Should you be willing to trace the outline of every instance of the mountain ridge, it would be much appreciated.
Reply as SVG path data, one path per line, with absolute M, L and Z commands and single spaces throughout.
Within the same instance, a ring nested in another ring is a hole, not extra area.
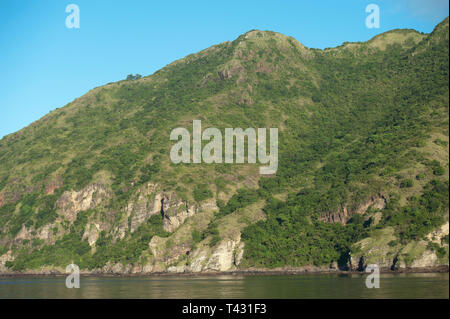
M 445 28 L 445 24 L 448 24 L 448 17 L 434 28 L 432 32 L 428 34 L 420 32 L 414 29 L 404 29 L 400 28 L 387 31 L 374 36 L 370 39 L 366 41 L 344 42 L 340 45 L 333 47 L 329 47 L 322 49 L 306 47 L 299 41 L 291 36 L 285 35 L 276 31 L 253 29 L 246 32 L 237 37 L 235 40 L 222 42 L 211 46 L 196 53 L 189 54 L 182 58 L 176 60 L 157 70 L 153 73 L 136 81 L 144 81 L 154 74 L 159 72 L 163 69 L 181 62 L 189 57 L 199 55 L 213 49 L 218 46 L 226 44 L 230 44 L 242 37 L 252 32 L 260 32 L 270 34 L 277 34 L 289 39 L 294 40 L 304 48 L 311 50 L 326 51 L 344 48 L 346 45 L 361 44 L 372 42 L 377 39 L 391 33 L 400 33 L 409 32 L 424 35 L 430 35 L 441 26 Z M 8 137 L 8 136 L 16 134 L 30 126 L 31 126 L 47 117 L 50 114 L 62 108 L 63 107 L 58 107 L 42 117 L 19 130 L 5 135 L 0 140 Z M 120 83 L 127 80 L 118 80 L 120 81 L 110 82 L 106 84 L 98 86 L 90 90 L 82 96 L 95 92 L 93 91 Z M 75 98 L 74 101 L 67 103 L 66 106 L 71 104 L 79 98 Z

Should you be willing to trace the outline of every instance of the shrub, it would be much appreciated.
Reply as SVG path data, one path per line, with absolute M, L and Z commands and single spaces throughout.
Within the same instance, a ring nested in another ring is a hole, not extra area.
M 398 245 L 399 242 L 396 240 L 391 240 L 388 244 L 389 247 L 393 247 L 397 245 Z
M 143 77 L 139 74 L 133 75 L 134 74 L 129 74 L 126 78 L 127 81 L 137 80 L 141 78 Z
M 400 184 L 400 188 L 409 188 L 413 186 L 413 180 L 411 179 L 407 179 L 403 180 Z
M 445 174 L 445 168 L 441 166 L 439 166 L 433 169 L 433 174 L 437 176 L 440 176 Z
M 242 208 L 251 204 L 257 201 L 258 197 L 258 193 L 256 190 L 246 189 L 239 189 L 236 194 L 233 195 L 230 199 L 227 204 L 220 209 L 220 214 L 224 215 L 229 214 L 235 211 L 240 208 Z
M 199 184 L 194 188 L 193 195 L 195 201 L 200 202 L 206 199 L 213 197 L 213 193 L 212 192 L 207 184 Z

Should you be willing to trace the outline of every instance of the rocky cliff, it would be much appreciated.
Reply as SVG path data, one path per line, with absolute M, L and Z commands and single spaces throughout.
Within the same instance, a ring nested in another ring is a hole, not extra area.
M 376 264 L 381 268 L 387 270 L 421 269 L 434 268 L 441 266 L 449 266 L 449 261 L 444 251 L 448 249 L 448 241 L 445 241 L 445 237 L 449 235 L 449 221 L 436 230 L 426 235 L 424 239 L 407 243 L 402 243 L 397 241 L 394 233 L 394 229 L 389 227 L 378 231 L 376 234 L 355 244 L 352 250 L 351 257 L 349 263 L 349 268 L 356 271 L 365 269 L 370 264 Z M 437 245 L 429 245 L 434 242 Z

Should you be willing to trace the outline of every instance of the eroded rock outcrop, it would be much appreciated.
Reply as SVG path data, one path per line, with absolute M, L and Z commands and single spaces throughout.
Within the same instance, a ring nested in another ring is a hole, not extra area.
M 21 229 L 16 236 L 14 240 L 14 242 L 19 243 L 24 241 L 25 240 L 31 240 L 33 236 L 32 235 L 32 230 L 28 228 L 24 225 L 23 224 Z
M 207 245 L 201 245 L 192 251 L 192 247 L 188 244 L 184 243 L 173 246 L 167 247 L 168 242 L 168 238 L 161 238 L 155 235 L 149 244 L 149 249 L 151 252 L 151 260 L 148 264 L 147 271 L 156 272 L 187 273 L 208 272 L 219 272 L 236 270 L 242 260 L 244 249 L 244 244 L 239 237 L 224 239 L 214 247 Z M 136 267 L 133 271 L 139 272 L 144 268 L 142 267 Z
M 83 240 L 87 239 L 90 246 L 93 247 L 96 242 L 99 236 L 101 231 L 103 230 L 101 224 L 96 222 L 91 222 L 93 223 L 89 223 L 86 225 L 84 233 L 82 237 Z
M 115 263 L 107 262 L 105 266 L 101 267 L 103 268 L 98 272 L 100 272 L 104 274 L 130 274 L 132 270 L 132 265 L 128 264 L 129 265 L 124 265 L 121 263 Z
M 9 251 L 4 254 L 0 256 L 0 273 L 8 273 L 9 271 L 9 270 L 5 265 L 5 264 L 7 261 L 11 261 L 14 259 L 12 253 L 10 249 Z
M 166 231 L 170 232 L 174 232 L 178 227 L 184 223 L 187 218 L 192 216 L 200 210 L 210 209 L 213 210 L 218 209 L 214 200 L 206 201 L 200 205 L 189 204 L 186 200 L 181 199 L 175 192 L 169 191 L 159 191 L 157 184 L 148 183 L 145 187 L 139 190 L 134 200 L 129 203 L 126 209 L 126 215 L 130 220 L 130 231 L 133 232 L 143 223 L 147 221 L 150 217 L 156 214 L 161 214 L 163 218 L 163 226 Z M 129 220 L 125 220 L 122 224 L 121 238 L 125 233 L 125 229 L 129 226 L 126 224 Z
M 59 214 L 72 223 L 76 220 L 78 212 L 86 210 L 95 208 L 105 199 L 110 197 L 109 191 L 104 185 L 98 184 L 92 184 L 79 191 L 70 191 L 66 192 L 60 197 L 56 203 L 56 205 Z
M 128 217 L 131 216 L 130 231 L 133 232 L 143 223 L 149 219 L 152 215 L 161 213 L 161 194 L 156 194 L 158 184 L 148 183 L 147 185 L 138 191 L 137 195 L 135 200 L 129 203 L 126 209 L 126 214 Z
M 439 228 L 427 235 L 426 238 L 430 241 L 436 243 L 440 245 L 442 244 L 442 239 L 447 235 L 449 235 L 449 223 L 448 221 Z
M 215 272 L 236 270 L 242 260 L 244 249 L 244 245 L 239 236 L 232 239 L 224 239 L 215 247 L 211 250 L 204 247 L 197 249 L 193 254 L 190 265 L 186 267 L 186 271 L 193 272 Z
M 53 242 L 55 240 L 53 232 L 53 228 L 55 227 L 54 223 L 45 225 L 40 229 L 38 234 L 37 237 L 47 243 L 49 242 Z
M 194 215 L 197 211 L 197 207 L 190 205 L 185 201 L 180 198 L 173 191 L 168 193 L 163 193 L 161 202 L 162 206 L 161 212 L 163 216 L 163 227 L 165 231 L 171 232 L 175 231 L 187 218 Z
M 184 223 L 187 218 L 192 216 L 199 211 L 212 210 L 217 210 L 218 208 L 214 199 L 206 201 L 199 205 L 190 205 L 187 201 L 183 200 L 177 196 L 174 192 L 162 194 L 162 207 L 161 211 L 163 215 L 163 226 L 166 231 L 171 232 L 175 231 L 178 227 Z
M 413 260 L 410 264 L 405 266 L 409 266 L 409 268 L 424 268 L 436 266 L 438 262 L 438 258 L 434 251 L 429 250 L 425 250 L 420 256 L 420 257 Z
M 411 241 L 406 244 L 402 244 L 398 241 L 393 227 L 388 227 L 375 231 L 371 236 L 360 241 L 353 246 L 349 262 L 349 267 L 351 270 L 360 271 L 364 270 L 368 264 L 376 264 L 382 269 L 407 269 L 430 268 L 448 265 L 448 244 L 441 242 L 441 238 L 449 234 L 449 222 L 446 223 L 430 233 L 426 236 L 427 240 L 419 240 Z M 439 246 L 447 249 L 447 257 L 443 258 L 439 258 L 434 250 L 430 248 L 429 243 L 433 242 Z
M 54 194 L 54 191 L 59 188 L 62 187 L 63 183 L 63 181 L 61 177 L 59 176 L 55 176 L 55 177 L 47 179 L 45 186 L 45 192 L 47 195 L 52 194 Z
M 371 196 L 367 201 L 362 203 L 354 208 L 350 209 L 347 205 L 344 205 L 339 209 L 335 211 L 329 212 L 321 216 L 319 219 L 320 220 L 327 222 L 346 224 L 350 220 L 353 215 L 358 214 L 364 214 L 371 206 L 375 209 L 384 209 L 386 205 L 386 199 L 383 195 Z

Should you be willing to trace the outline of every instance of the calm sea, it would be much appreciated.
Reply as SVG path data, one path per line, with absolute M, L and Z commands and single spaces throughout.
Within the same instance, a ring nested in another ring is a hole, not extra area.
M 187 298 L 191 299 L 202 298 L 253 298 L 257 299 L 272 298 L 409 298 L 449 298 L 449 276 L 447 272 L 443 274 L 382 274 L 380 278 L 380 288 L 367 289 L 365 283 L 366 275 L 352 274 L 317 274 L 291 275 L 229 275 L 207 276 L 162 276 L 140 277 L 81 277 L 80 289 L 68 289 L 65 285 L 65 277 L 41 277 L 37 278 L 27 277 L 6 277 L 0 278 L 0 298 Z

